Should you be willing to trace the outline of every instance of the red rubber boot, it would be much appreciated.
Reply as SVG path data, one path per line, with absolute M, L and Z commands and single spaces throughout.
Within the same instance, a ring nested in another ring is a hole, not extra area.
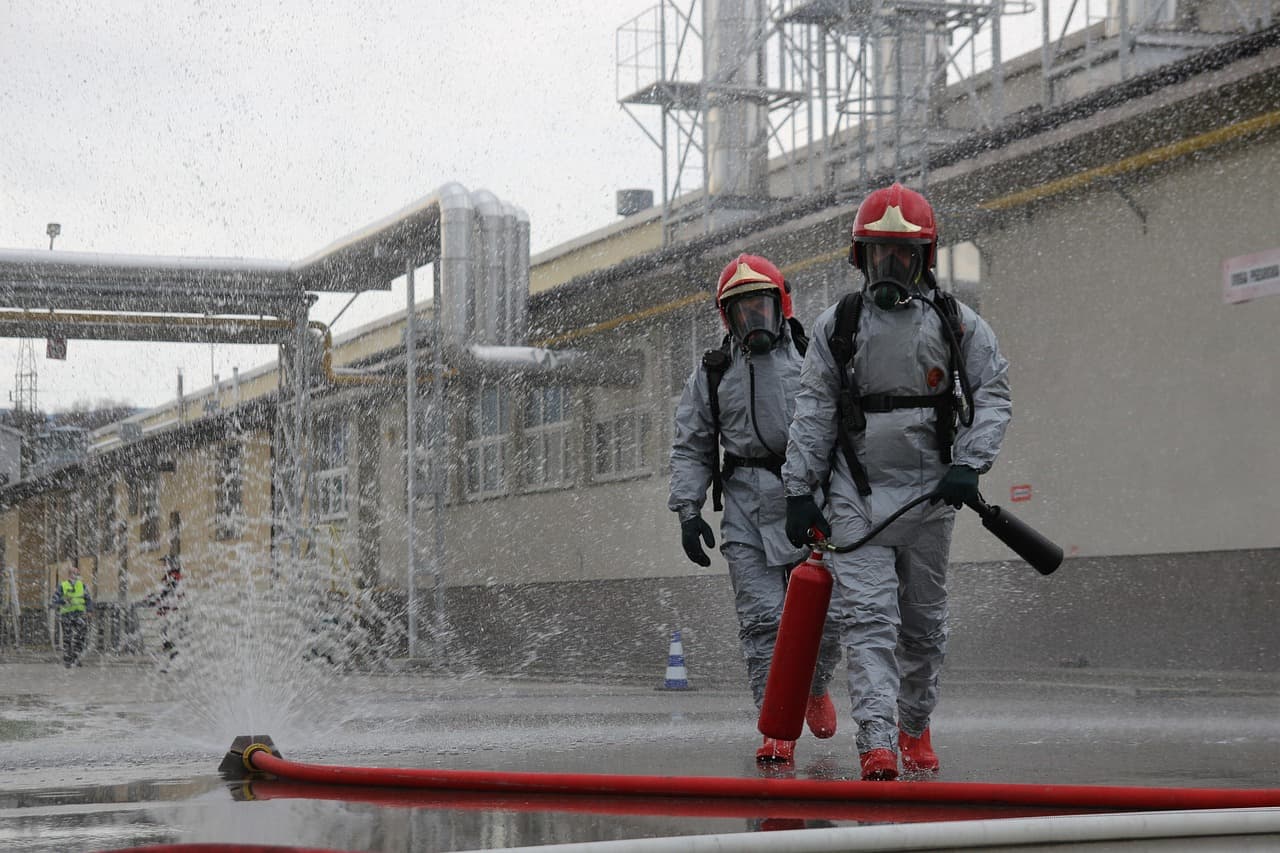
M 757 751 L 755 760 L 759 763 L 791 763 L 794 759 L 795 741 L 765 737 L 762 745 Z
M 837 731 L 837 712 L 828 692 L 816 696 L 810 696 L 806 707 L 805 716 L 806 723 L 810 731 L 816 738 L 823 739 L 831 738 Z
M 926 728 L 919 738 L 900 730 L 899 735 L 899 749 L 901 754 L 903 767 L 907 772 L 938 772 L 940 765 L 939 760 L 931 745 L 930 731 Z
M 876 748 L 860 754 L 861 778 L 865 781 L 892 781 L 898 777 L 898 764 L 897 757 L 891 749 L 883 748 Z

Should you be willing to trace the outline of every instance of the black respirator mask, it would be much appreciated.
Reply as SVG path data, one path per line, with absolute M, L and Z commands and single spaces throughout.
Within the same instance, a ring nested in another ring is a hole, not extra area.
M 901 243 L 863 243 L 861 249 L 863 264 L 862 269 L 867 278 L 868 292 L 875 305 L 882 310 L 898 310 L 906 307 L 919 291 L 918 283 L 923 272 L 925 247 Z
M 725 313 L 731 335 L 753 353 L 758 354 L 767 352 L 775 346 L 780 336 L 782 320 L 780 302 L 775 290 L 760 290 L 734 297 L 725 304 Z

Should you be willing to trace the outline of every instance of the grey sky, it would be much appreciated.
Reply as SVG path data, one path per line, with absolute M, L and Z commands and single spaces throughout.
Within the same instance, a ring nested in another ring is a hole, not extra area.
M 614 190 L 625 187 L 659 188 L 659 152 L 616 104 L 614 38 L 617 26 L 654 5 L 654 0 L 283 2 L 62 2 L 10 0 L 0 7 L 0 229 L 0 248 L 46 248 L 45 223 L 62 222 L 57 249 L 117 253 L 297 259 L 451 181 L 492 191 L 529 212 L 535 252 L 614 221 Z M 48 411 L 107 397 L 151 406 L 173 397 L 180 366 L 189 390 L 274 357 L 272 349 L 217 348 L 186 346 L 70 342 L 67 362 L 47 361 L 42 340 L 37 348 L 41 406 Z M 362 295 L 337 328 L 341 330 L 404 307 L 402 294 Z M 0 340 L 0 389 L 12 390 L 18 342 Z M 327 295 L 312 312 L 317 319 L 330 320 L 347 298 Z M 1026 36 L 1012 35 L 1010 54 L 1035 46 Z
M 613 221 L 613 190 L 625 186 L 653 186 L 658 153 L 615 104 L 613 49 L 615 27 L 650 5 L 647 0 L 562 0 L 558 2 L 110 3 L 7 2 L 0 10 L 0 247 L 46 247 L 45 223 L 62 222 L 56 248 L 75 251 L 297 259 L 451 181 L 490 190 L 529 211 L 535 251 Z M 108 395 L 151 405 L 173 396 L 178 365 L 184 366 L 188 389 L 210 383 L 208 346 L 114 345 L 72 341 L 67 362 L 48 362 L 38 341 L 41 407 L 49 409 Z M 399 295 L 360 297 L 340 328 L 402 308 Z M 272 357 L 270 350 L 218 348 L 213 361 L 220 374 Z M 11 389 L 17 342 L 0 341 L 0 388 Z M 314 310 L 320 320 L 335 315 L 346 298 L 326 297 Z

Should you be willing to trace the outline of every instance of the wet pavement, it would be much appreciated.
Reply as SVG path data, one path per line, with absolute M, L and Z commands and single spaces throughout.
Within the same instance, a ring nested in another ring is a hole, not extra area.
M 649 684 L 588 684 L 405 672 L 373 675 L 339 675 L 317 670 L 308 689 L 204 683 L 126 663 L 91 662 L 76 670 L 32 659 L 0 664 L 0 850 L 80 852 L 158 843 L 227 842 L 306 845 L 365 851 L 420 850 L 448 851 L 569 842 L 812 827 L 1033 815 L 1045 810 L 952 807 L 698 801 L 655 798 L 508 796 L 319 788 L 278 781 L 227 782 L 215 772 L 234 735 L 269 733 L 286 758 L 344 765 L 595 773 L 754 777 L 755 714 L 745 690 L 655 691 L 662 672 Z M 933 733 L 946 781 L 962 781 L 1280 789 L 1280 677 L 1227 673 L 1129 672 L 1066 668 L 1043 672 L 953 672 L 947 675 Z M 800 740 L 793 774 L 796 778 L 855 779 L 856 761 L 847 720 L 830 741 Z

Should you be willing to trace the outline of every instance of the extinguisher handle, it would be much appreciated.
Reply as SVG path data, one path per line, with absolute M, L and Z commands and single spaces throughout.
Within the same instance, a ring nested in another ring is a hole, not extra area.
M 811 549 L 810 560 L 816 562 L 821 563 L 823 556 L 823 552 L 830 547 L 829 542 L 821 532 L 814 527 L 810 527 L 807 531 L 812 543 Z

